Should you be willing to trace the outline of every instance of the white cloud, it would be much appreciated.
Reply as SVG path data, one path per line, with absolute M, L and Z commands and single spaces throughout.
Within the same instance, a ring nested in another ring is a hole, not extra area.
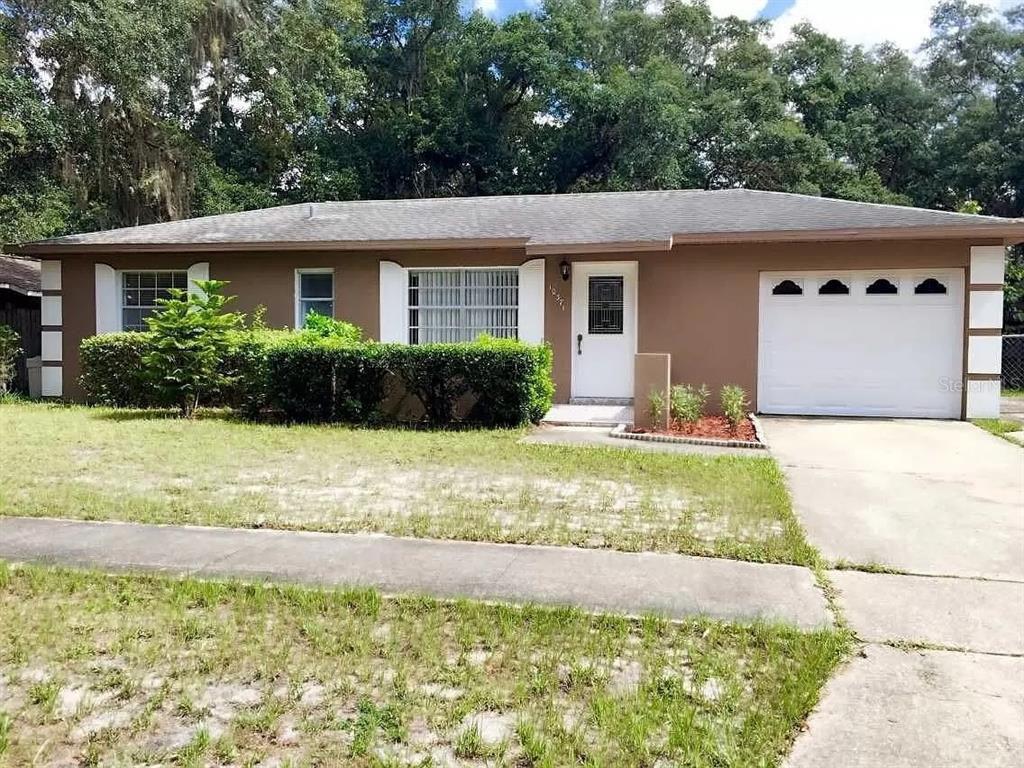
M 708 4 L 713 14 L 718 17 L 736 16 L 742 19 L 754 19 L 766 4 L 768 0 L 709 0 Z M 652 16 L 662 13 L 664 3 L 663 0 L 648 0 L 645 6 L 645 12 Z
M 484 14 L 492 17 L 496 16 L 498 9 L 498 0 L 473 0 L 473 8 L 480 11 Z
M 888 41 L 910 51 L 916 50 L 930 33 L 930 15 L 937 0 L 858 0 L 854 2 L 846 0 L 795 0 L 794 4 L 775 20 L 772 43 L 781 44 L 791 38 L 791 26 L 806 20 L 820 31 L 851 43 L 869 47 Z M 993 8 L 1008 7 L 1016 0 L 976 0 Z
M 765 7 L 767 0 L 709 0 L 709 5 L 714 15 L 719 17 L 734 16 L 744 19 L 752 19 L 756 17 L 761 10 Z

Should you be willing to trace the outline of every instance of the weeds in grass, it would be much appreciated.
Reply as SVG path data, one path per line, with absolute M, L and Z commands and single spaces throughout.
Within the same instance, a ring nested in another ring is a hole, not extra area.
M 299 764 L 383 765 L 442 759 L 432 750 L 457 749 L 499 762 L 511 755 L 522 766 L 613 765 L 634 768 L 663 761 L 761 767 L 774 764 L 815 702 L 822 683 L 845 653 L 845 635 L 834 632 L 803 633 L 769 625 L 741 627 L 702 620 L 673 624 L 649 615 L 637 621 L 613 616 L 588 616 L 575 610 L 441 602 L 423 598 L 386 599 L 368 590 L 327 590 L 168 579 L 152 576 L 119 576 L 0 565 L 0 649 L 14 637 L 33 637 L 27 659 L 15 662 L 0 658 L 0 681 L 13 698 L 27 701 L 6 737 L 11 764 L 60 762 L 65 748 L 98 764 L 229 762 L 246 766 L 270 757 Z M 59 686 L 30 695 L 25 669 L 57 674 L 53 679 L 92 692 L 81 715 L 46 714 L 41 706 L 58 694 Z M 184 611 L 217 632 L 188 645 L 175 635 Z M 638 677 L 628 690 L 615 687 L 615 671 L 635 665 Z M 467 725 L 484 722 L 489 730 L 482 745 L 461 734 Z M 69 734 L 91 721 L 102 726 L 78 747 Z M 90 657 L 68 656 L 66 649 L 86 641 L 95 651 Z M 323 645 L 312 639 L 311 624 L 334 641 Z M 173 735 L 186 733 L 189 739 L 161 748 Z M 705 685 L 713 678 L 719 690 L 710 700 Z M 119 711 L 132 713 L 130 722 L 113 718 Z M 123 633 L 126 624 L 145 631 Z M 122 690 L 127 698 L 103 697 Z
M 55 712 L 57 699 L 61 688 L 60 684 L 57 680 L 38 681 L 30 686 L 28 693 L 28 698 L 31 703 L 39 706 L 48 715 L 52 716 Z
M 0 758 L 7 752 L 10 742 L 11 720 L 10 716 L 0 710 Z
M 998 419 L 976 419 L 972 420 L 973 424 L 996 436 L 1000 437 L 1015 445 L 1021 444 L 1006 436 L 1010 433 L 1016 432 L 1024 430 L 1024 424 L 1014 421 L 996 418 Z
M 371 531 L 442 538 L 679 552 L 770 562 L 810 563 L 814 556 L 796 522 L 778 465 L 769 457 L 674 455 L 615 449 L 522 444 L 523 431 L 432 432 L 254 425 L 208 415 L 195 423 L 147 417 L 127 421 L 121 411 L 17 403 L 0 410 L 0 432 L 7 436 L 8 455 L 0 465 L 0 494 L 7 514 L 353 532 Z M 186 643 L 205 640 L 209 629 L 185 620 L 176 630 Z M 199 587 L 193 598 L 200 606 L 204 598 Z M 42 454 L 51 458 L 42 465 L 35 459 Z

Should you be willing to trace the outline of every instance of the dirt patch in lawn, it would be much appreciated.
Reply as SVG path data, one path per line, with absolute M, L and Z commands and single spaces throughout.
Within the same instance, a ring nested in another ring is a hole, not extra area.
M 257 425 L 210 417 L 191 422 L 162 418 L 115 419 L 104 409 L 18 405 L 0 408 L 0 432 L 8 436 L 8 455 L 0 465 L 0 497 L 6 514 L 313 530 L 353 533 L 374 532 L 434 538 L 647 550 L 807 564 L 815 558 L 790 507 L 781 472 L 771 457 L 715 457 L 648 453 L 626 449 L 521 444 L 521 431 L 436 432 Z
M 443 602 L 419 598 L 384 599 L 372 591 L 328 591 L 5 566 L 0 565 L 0 763 L 16 765 L 429 765 L 613 765 L 625 768 L 686 763 L 696 754 L 712 765 L 761 766 L 776 764 L 847 646 L 831 631 L 807 634 L 780 627 L 740 627 L 714 622 L 669 623 L 583 615 L 576 611 Z

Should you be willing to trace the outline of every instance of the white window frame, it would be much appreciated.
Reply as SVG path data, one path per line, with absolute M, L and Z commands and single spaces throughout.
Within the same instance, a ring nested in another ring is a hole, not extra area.
M 117 327 L 122 331 L 126 330 L 124 320 L 124 310 L 129 309 L 156 309 L 159 305 L 131 306 L 125 304 L 125 294 L 126 290 L 125 281 L 126 276 L 130 274 L 157 274 L 180 273 L 185 275 L 185 286 L 183 290 L 188 291 L 190 283 L 188 269 L 134 269 L 116 270 L 115 275 L 115 282 L 117 293 Z M 144 327 L 140 330 L 144 331 L 148 329 Z
M 331 266 L 321 268 L 300 268 L 295 270 L 294 283 L 294 301 L 295 329 L 300 331 L 304 326 L 304 316 L 301 309 L 303 301 L 330 301 L 332 305 L 332 319 L 336 314 L 336 289 L 334 276 L 335 270 Z M 311 274 L 331 274 L 331 297 L 319 297 L 303 298 L 301 294 L 301 276 Z
M 410 279 L 413 273 L 430 272 L 459 272 L 464 273 L 486 271 L 503 271 L 515 275 L 516 302 L 514 306 L 516 313 L 515 334 L 509 338 L 518 339 L 520 332 L 520 309 L 522 301 L 519 266 L 503 265 L 494 266 L 448 266 L 422 267 L 408 268 L 405 281 L 405 312 L 406 342 L 412 344 L 411 337 L 414 328 L 422 328 L 422 326 L 413 326 L 410 321 L 411 310 L 422 308 L 409 304 Z M 445 309 L 462 312 L 466 309 L 465 303 L 457 306 L 441 306 L 427 307 L 427 309 Z M 486 309 L 509 309 L 510 307 L 489 306 L 472 307 L 475 310 Z M 458 325 L 455 330 L 463 330 L 469 326 Z M 431 343 L 417 340 L 416 344 Z M 463 285 L 463 289 L 468 287 Z

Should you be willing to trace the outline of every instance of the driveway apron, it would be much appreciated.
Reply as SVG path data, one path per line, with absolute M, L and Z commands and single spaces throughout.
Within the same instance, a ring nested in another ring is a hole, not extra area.
M 795 509 L 811 540 L 828 560 L 844 568 L 830 572 L 844 616 L 865 646 L 829 684 L 788 760 L 788 768 L 837 765 L 846 767 L 937 768 L 967 765 L 1024 766 L 1024 451 L 965 422 L 769 418 L 763 420 L 771 447 L 788 478 Z M 867 572 L 864 566 L 902 571 L 906 574 Z

